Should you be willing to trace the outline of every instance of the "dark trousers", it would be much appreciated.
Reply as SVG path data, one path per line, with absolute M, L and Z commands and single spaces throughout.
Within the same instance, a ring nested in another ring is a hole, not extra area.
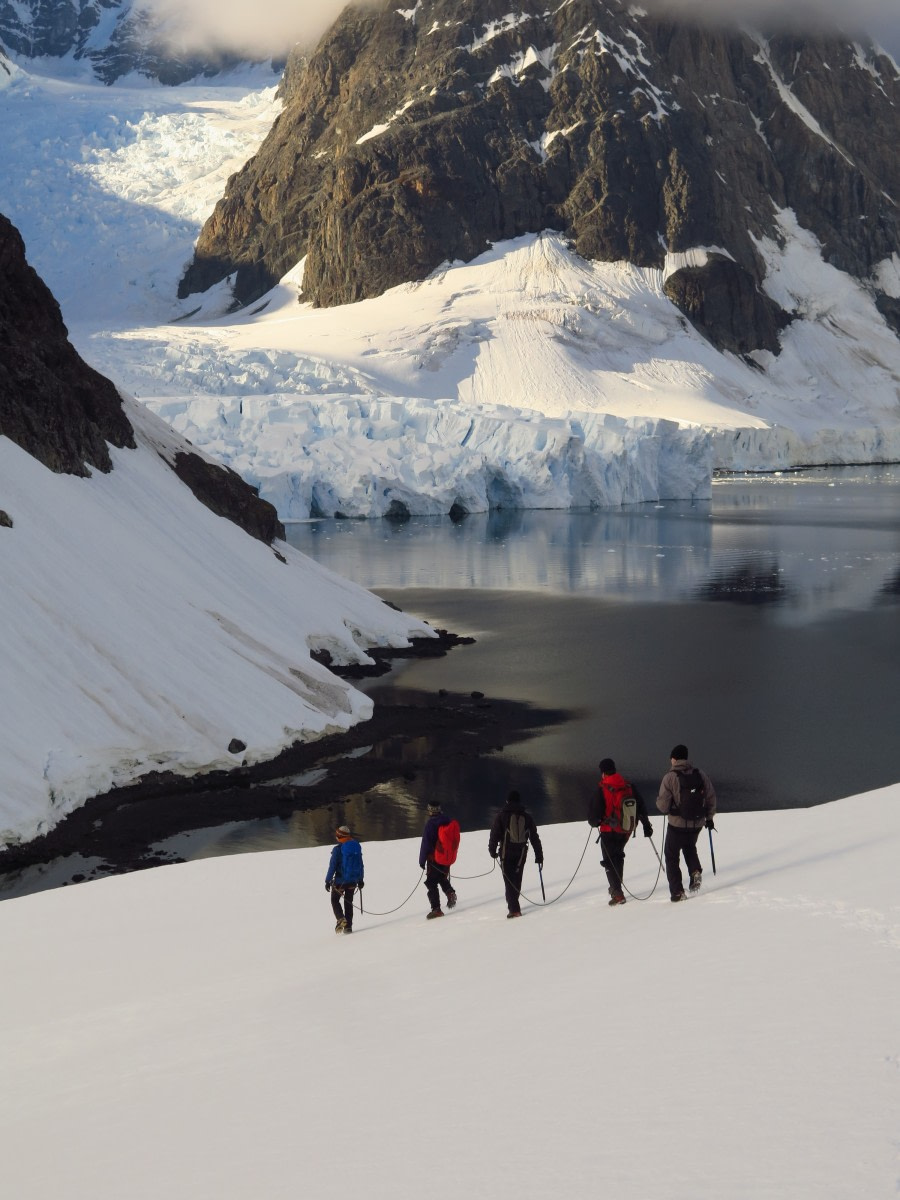
M 610 896 L 623 895 L 624 864 L 625 860 L 625 847 L 631 835 L 627 833 L 617 832 L 601 832 L 600 841 L 602 856 L 602 864 L 605 868 L 608 881 Z
M 502 869 L 504 878 L 506 903 L 510 912 L 520 912 L 520 897 L 525 865 L 525 855 L 516 855 L 514 859 L 499 859 Z
M 332 907 L 336 920 L 346 919 L 347 928 L 352 928 L 353 908 L 353 901 L 356 888 L 355 884 L 333 885 L 330 894 Z
M 424 884 L 432 910 L 440 908 L 439 887 L 449 898 L 454 892 L 449 877 L 449 868 L 429 861 L 426 870 L 426 875 Z
M 674 896 L 683 892 L 684 888 L 680 862 L 682 853 L 689 873 L 702 870 L 696 846 L 702 828 L 675 828 L 670 823 L 667 828 L 664 849 L 664 858 L 670 895 Z

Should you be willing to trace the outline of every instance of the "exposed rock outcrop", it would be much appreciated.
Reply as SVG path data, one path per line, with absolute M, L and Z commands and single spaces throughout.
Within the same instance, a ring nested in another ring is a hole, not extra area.
M 719 255 L 712 255 L 704 266 L 681 268 L 668 277 L 665 284 L 665 292 L 700 332 L 721 349 L 744 355 L 756 349 L 764 349 L 775 353 L 779 351 L 778 333 L 791 319 L 778 306 L 761 292 L 751 275 L 741 266 Z
M 842 40 L 714 31 L 654 16 L 615 0 L 603 7 L 583 0 L 550 9 L 529 0 L 513 16 L 503 3 L 468 0 L 422 0 L 406 10 L 392 3 L 345 10 L 305 65 L 287 75 L 285 108 L 257 155 L 234 177 L 203 231 L 179 292 L 201 291 L 232 274 L 238 302 L 256 300 L 305 254 L 304 295 L 320 306 L 351 302 L 426 275 L 446 260 L 470 260 L 495 241 L 550 228 L 566 232 L 584 257 L 662 268 L 668 253 L 703 247 L 721 252 L 712 265 L 670 282 L 669 294 L 718 346 L 740 352 L 777 348 L 777 329 L 786 319 L 760 291 L 765 274 L 759 239 L 779 239 L 775 210 L 791 207 L 833 264 L 865 280 L 900 247 L 900 163 L 894 149 L 900 136 L 900 77 L 890 58 Z
M 92 467 L 105 472 L 113 467 L 108 446 L 135 447 L 134 433 L 116 387 L 82 360 L 69 341 L 58 304 L 42 280 L 26 261 L 24 244 L 16 228 L 0 214 L 0 358 L 0 436 L 6 436 L 53 471 L 86 476 Z M 285 535 L 274 508 L 233 471 L 186 450 L 174 454 L 173 469 L 207 507 L 267 543 Z M 12 524 L 6 513 L 0 513 L 0 524 Z
M 232 521 L 253 536 L 270 545 L 274 539 L 284 539 L 285 531 L 273 505 L 259 498 L 258 490 L 245 483 L 237 473 L 227 467 L 213 463 L 194 453 L 180 452 L 175 455 L 174 469 L 179 478 L 189 487 L 195 496 L 213 512 Z
M 5 435 L 54 471 L 86 475 L 90 466 L 107 472 L 111 467 L 107 443 L 120 447 L 134 445 L 132 428 L 123 411 L 120 396 L 112 383 L 86 364 L 71 345 L 58 304 L 42 280 L 26 261 L 24 244 L 16 228 L 0 214 L 0 335 L 0 435 Z

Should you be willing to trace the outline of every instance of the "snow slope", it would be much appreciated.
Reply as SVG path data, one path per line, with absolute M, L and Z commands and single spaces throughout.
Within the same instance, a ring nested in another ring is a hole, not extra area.
M 357 915 L 354 936 L 336 938 L 323 882 L 328 848 L 210 859 L 7 901 L 0 908 L 5 980 L 0 999 L 4 1036 L 0 1142 L 6 1187 L 20 1200 L 91 1196 L 98 1200 L 237 1200 L 346 1194 L 393 1200 L 422 1195 L 520 1200 L 608 1195 L 624 1200 L 889 1200 L 900 1186 L 896 1119 L 900 1106 L 900 920 L 895 868 L 900 846 L 900 786 L 811 809 L 722 816 L 716 840 L 718 875 L 707 868 L 700 897 L 672 908 L 663 882 L 649 901 L 610 910 L 593 837 L 580 872 L 557 904 L 508 924 L 498 873 L 487 874 L 486 833 L 465 834 L 455 876 L 460 903 L 444 920 L 426 923 L 414 841 L 366 844 L 365 908 L 383 911 L 412 900 L 390 916 Z M 574 872 L 589 832 L 584 824 L 544 828 L 547 898 L 557 898 Z M 647 842 L 641 837 L 629 849 L 626 881 L 637 896 L 651 893 L 658 867 Z M 527 865 L 526 893 L 539 900 L 537 873 Z
M 52 473 L 6 438 L 0 438 L 0 506 L 12 519 L 12 528 L 0 529 L 3 581 L 0 591 L 0 760 L 4 782 L 0 799 L 0 841 L 28 839 L 50 827 L 88 797 L 157 769 L 185 774 L 268 759 L 286 745 L 350 725 L 371 715 L 371 700 L 310 659 L 309 649 L 328 648 L 339 661 L 370 661 L 365 646 L 405 644 L 409 635 L 430 633 L 422 623 L 391 610 L 371 594 L 325 570 L 285 544 L 268 547 L 201 505 L 162 460 L 179 440 L 166 425 L 132 402 L 127 408 L 139 440 L 138 450 L 113 450 L 114 470 L 85 479 Z M 232 738 L 245 743 L 246 751 L 229 753 Z
M 271 91 L 242 87 L 104 88 L 17 73 L 2 94 L 0 208 L 20 226 L 32 261 L 59 298 L 75 344 L 87 359 L 212 453 L 233 465 L 291 520 L 320 512 L 372 517 L 393 511 L 428 513 L 495 507 L 565 507 L 708 495 L 712 468 L 764 469 L 813 463 L 900 460 L 900 342 L 885 323 L 866 287 L 824 263 L 818 246 L 788 210 L 780 215 L 780 240 L 759 245 L 769 268 L 767 291 L 798 317 L 784 333 L 782 354 L 757 353 L 755 365 L 720 353 L 692 329 L 663 293 L 664 277 L 685 263 L 701 264 L 713 246 L 670 256 L 663 272 L 581 261 L 556 235 L 531 236 L 496 247 L 471 264 L 449 264 L 426 281 L 399 287 L 377 299 L 326 311 L 301 304 L 302 263 L 252 309 L 229 315 L 229 286 L 178 303 L 175 288 L 199 230 L 231 171 L 254 151 L 279 109 Z M 900 294 L 900 269 L 895 258 L 878 266 L 880 286 Z

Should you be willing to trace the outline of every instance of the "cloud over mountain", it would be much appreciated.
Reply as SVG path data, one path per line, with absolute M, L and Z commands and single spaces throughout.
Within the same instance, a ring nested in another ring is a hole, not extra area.
M 212 50 L 256 55 L 282 55 L 296 45 L 314 45 L 346 6 L 344 0 L 318 0 L 298 6 L 293 0 L 271 0 L 264 6 L 246 4 L 246 0 L 139 0 L 139 6 L 162 20 L 174 46 L 187 51 Z M 900 20 L 896 0 L 858 0 L 849 11 L 845 0 L 799 0 L 787 9 L 782 0 L 646 0 L 646 9 L 732 26 L 744 23 L 756 23 L 781 28 L 787 26 L 807 34 L 838 28 L 854 35 L 866 31 L 884 44 L 896 56 L 900 56 Z M 410 0 L 405 7 L 412 9 L 416 0 Z
M 281 56 L 297 45 L 313 45 L 331 24 L 346 5 L 344 0 L 321 0 L 299 5 L 293 0 L 268 0 L 265 5 L 246 4 L 246 0 L 139 0 L 140 8 L 161 20 L 168 37 L 179 49 L 191 51 L 213 50 L 258 56 Z

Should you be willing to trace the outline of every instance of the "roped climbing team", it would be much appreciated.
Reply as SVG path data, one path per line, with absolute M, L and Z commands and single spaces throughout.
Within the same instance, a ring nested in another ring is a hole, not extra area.
M 655 806 L 668 820 L 663 851 L 671 902 L 686 900 L 680 861 L 683 856 L 689 875 L 688 891 L 695 894 L 702 886 L 702 868 L 696 846 L 702 828 L 715 829 L 716 794 L 709 776 L 690 762 L 688 748 L 680 742 L 670 752 L 670 767 L 660 784 Z M 612 758 L 605 758 L 599 763 L 600 780 L 588 814 L 589 823 L 597 829 L 610 895 L 609 906 L 625 904 L 624 885 L 625 846 L 640 822 L 645 837 L 652 838 L 653 830 L 644 801 L 634 784 L 618 771 Z M 509 918 L 522 915 L 519 900 L 525 863 L 530 842 L 539 869 L 543 863 L 543 849 L 535 823 L 517 791 L 512 791 L 490 827 L 488 852 L 501 866 Z M 419 854 L 419 867 L 425 871 L 424 883 L 430 906 L 426 919 L 442 917 L 441 892 L 449 909 L 457 904 L 457 895 L 449 877 L 459 844 L 459 822 L 444 812 L 440 803 L 430 803 Z M 337 933 L 351 934 L 355 891 L 364 887 L 362 847 L 345 824 L 337 828 L 325 881 L 335 917 Z

